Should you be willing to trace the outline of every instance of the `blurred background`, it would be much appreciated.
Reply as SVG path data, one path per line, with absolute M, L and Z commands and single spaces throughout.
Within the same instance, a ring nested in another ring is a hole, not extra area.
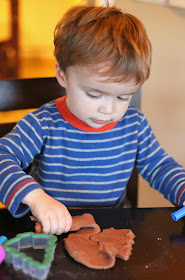
M 66 1 L 56 0 L 52 1 L 48 0 L 34 0 L 30 1 L 24 0 L 0 0 L 0 79 L 19 78 L 54 76 L 55 74 L 55 66 L 54 68 L 55 61 L 53 55 L 53 34 L 55 26 L 66 10 L 71 6 L 79 3 L 81 1 L 75 0 L 64 0 Z M 84 1 L 85 5 L 86 1 Z
M 185 9 L 171 6 L 132 0 L 109 1 L 125 12 L 132 13 L 142 21 L 146 28 L 153 47 L 153 58 L 150 78 L 145 83 L 142 88 L 141 110 L 146 116 L 153 129 L 154 133 L 165 150 L 171 155 L 185 168 L 185 30 Z M 53 0 L 0 0 L 0 80 L 23 78 L 48 77 L 55 77 L 55 60 L 53 54 L 53 32 L 56 24 L 66 10 L 73 5 L 78 4 L 101 5 L 104 1 Z M 140 176 L 139 181 L 139 188 L 138 207 L 145 207 L 172 206 L 170 203 L 154 190 L 152 190 L 144 180 Z M 0 125 L 6 117 L 2 111 L 0 113 Z M 18 112 L 13 112 L 13 116 L 17 119 Z

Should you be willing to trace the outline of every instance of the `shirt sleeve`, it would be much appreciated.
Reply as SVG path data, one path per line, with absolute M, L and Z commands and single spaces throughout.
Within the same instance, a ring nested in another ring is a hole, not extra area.
M 42 129 L 39 121 L 36 116 L 32 112 L 20 120 L 10 133 L 6 135 L 0 139 L 0 200 L 9 210 L 14 217 L 20 217 L 24 215 L 29 212 L 29 208 L 25 205 L 24 207 L 19 207 L 21 202 L 26 195 L 30 192 L 34 190 L 42 187 L 30 176 L 26 174 L 23 170 L 24 169 L 29 166 L 29 165 L 35 156 L 40 153 L 43 145 Z
M 139 172 L 144 179 L 148 181 L 151 187 L 157 190 L 163 194 L 166 199 L 177 205 L 181 205 L 185 199 L 185 170 L 170 156 L 162 149 L 152 131 L 152 130 L 145 117 L 142 115 L 138 136 L 138 147 L 136 163 Z

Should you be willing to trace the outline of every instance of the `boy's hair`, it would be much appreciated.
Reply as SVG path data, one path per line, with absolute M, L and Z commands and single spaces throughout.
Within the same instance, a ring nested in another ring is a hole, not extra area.
M 151 44 L 146 33 L 145 28 L 139 19 L 132 15 L 123 12 L 115 7 L 105 7 L 83 6 L 74 6 L 66 12 L 62 19 L 57 23 L 54 33 L 54 43 L 55 47 L 54 54 L 61 70 L 66 71 L 69 66 L 79 65 L 88 67 L 102 76 L 107 76 L 109 81 L 122 82 L 128 81 L 134 79 L 137 84 L 141 84 L 149 77 L 151 61 Z M 101 68 L 104 64 L 108 66 L 106 69 Z

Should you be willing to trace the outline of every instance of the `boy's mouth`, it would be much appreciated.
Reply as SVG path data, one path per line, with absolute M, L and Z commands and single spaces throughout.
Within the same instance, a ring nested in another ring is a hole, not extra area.
M 92 121 L 97 124 L 101 124 L 104 125 L 110 122 L 111 121 L 106 120 L 108 121 L 93 119 L 95 118 L 91 118 Z

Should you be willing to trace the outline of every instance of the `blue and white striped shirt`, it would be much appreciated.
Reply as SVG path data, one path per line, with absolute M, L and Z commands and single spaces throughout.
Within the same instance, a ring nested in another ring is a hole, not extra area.
M 19 217 L 25 214 L 29 211 L 28 207 L 18 208 L 22 200 L 30 191 L 41 187 L 48 194 L 67 206 L 83 207 L 92 206 L 112 206 L 119 202 L 120 197 L 123 198 L 126 193 L 126 187 L 134 166 L 135 165 L 142 176 L 148 181 L 152 188 L 159 190 L 169 200 L 175 204 L 181 204 L 185 199 L 185 170 L 179 165 L 161 148 L 154 135 L 144 115 L 131 105 L 122 119 L 110 129 L 91 131 L 86 131 L 78 128 L 63 117 L 61 110 L 58 110 L 55 101 L 51 101 L 34 112 L 28 114 L 22 119 L 18 123 L 12 131 L 0 139 L 0 201 L 7 206 L 9 210 L 15 217 Z M 23 171 L 33 160 L 33 167 L 30 176 Z M 60 98 L 59 103 L 63 104 L 64 109 L 66 110 L 64 98 Z

